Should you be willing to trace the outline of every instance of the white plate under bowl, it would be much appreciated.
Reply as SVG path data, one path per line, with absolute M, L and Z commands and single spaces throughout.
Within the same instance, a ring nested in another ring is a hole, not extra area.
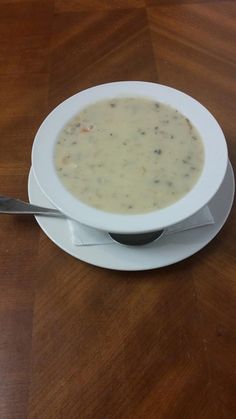
M 54 205 L 69 217 L 91 227 L 116 233 L 143 233 L 161 229 L 170 225 L 181 221 L 192 215 L 208 203 L 217 191 L 225 175 L 228 159 L 226 142 L 222 131 L 218 123 L 208 110 L 193 98 L 173 88 L 153 83 L 130 81 L 132 82 L 115 82 L 93 87 L 80 92 L 66 100 L 53 110 L 44 121 L 37 132 L 32 149 L 32 164 L 36 178 L 43 192 Z M 172 205 L 149 213 L 126 215 L 102 211 L 85 204 L 70 193 L 62 184 L 56 172 L 54 164 L 54 149 L 58 134 L 65 124 L 82 109 L 90 104 L 100 100 L 123 96 L 134 97 L 144 97 L 167 104 L 178 110 L 188 118 L 198 130 L 203 141 L 205 158 L 203 170 L 198 181 L 189 193 Z
M 215 221 L 213 225 L 206 226 L 172 234 L 168 236 L 163 236 L 158 240 L 142 246 L 125 246 L 114 242 L 110 244 L 90 246 L 76 246 L 72 243 L 68 226 L 67 220 L 62 218 L 39 216 L 36 217 L 37 222 L 48 237 L 58 246 L 63 250 L 76 258 L 96 266 L 117 270 L 138 271 L 163 267 L 180 261 L 192 255 L 197 252 L 205 246 L 213 239 L 223 226 L 230 212 L 233 202 L 235 187 L 233 170 L 231 164 L 228 163 L 226 174 L 219 190 L 208 204 Z M 32 168 L 29 175 L 28 188 L 29 202 L 39 205 L 52 208 L 52 204 L 42 192 L 35 178 Z

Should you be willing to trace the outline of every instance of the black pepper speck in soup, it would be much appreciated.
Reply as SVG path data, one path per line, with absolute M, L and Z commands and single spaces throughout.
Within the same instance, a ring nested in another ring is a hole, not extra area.
M 177 201 L 190 191 L 197 181 L 202 171 L 204 162 L 204 149 L 200 135 L 189 119 L 172 107 L 143 98 L 131 98 L 127 97 L 97 102 L 89 106 L 80 112 L 66 124 L 59 134 L 55 148 L 55 164 L 58 175 L 62 183 L 69 191 L 83 202 L 100 209 L 111 212 L 132 214 L 143 213 L 159 209 L 170 205 Z

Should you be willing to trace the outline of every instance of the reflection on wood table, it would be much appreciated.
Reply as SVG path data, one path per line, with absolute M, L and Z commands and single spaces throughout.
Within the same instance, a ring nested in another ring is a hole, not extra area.
M 235 208 L 218 236 L 204 249 L 190 258 L 172 266 L 145 272 L 120 272 L 94 267 L 66 254 L 47 238 L 33 219 L 1 215 L 0 240 L 1 269 L 0 284 L 0 419 L 111 419 L 185 419 L 221 418 L 234 419 L 236 415 L 236 341 Z M 232 165 L 236 165 L 235 109 L 236 97 L 236 25 L 236 4 L 233 0 L 10 0 L 1 0 L 0 9 L 0 118 L 1 136 L 0 171 L 1 195 L 13 196 L 27 200 L 27 184 L 33 138 L 41 122 L 54 107 L 70 95 L 93 85 L 118 80 L 142 80 L 162 83 L 184 91 L 203 103 L 218 120 L 226 136 Z

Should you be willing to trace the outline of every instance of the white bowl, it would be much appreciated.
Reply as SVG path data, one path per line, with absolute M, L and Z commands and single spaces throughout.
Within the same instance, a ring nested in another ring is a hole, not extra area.
M 84 90 L 64 101 L 49 114 L 40 127 L 35 137 L 32 152 L 32 164 L 35 176 L 40 187 L 52 204 L 69 217 L 91 227 L 115 233 L 142 233 L 158 230 L 181 221 L 192 215 L 204 206 L 215 195 L 223 180 L 226 171 L 228 159 L 225 137 L 218 123 L 208 110 L 193 98 L 173 88 L 153 83 L 133 81 L 104 84 Z M 191 191 L 177 202 L 165 208 L 147 213 L 134 215 L 116 214 L 104 211 L 91 207 L 80 201 L 64 188 L 58 177 L 54 165 L 54 148 L 59 132 L 70 119 L 83 108 L 99 100 L 126 96 L 144 96 L 169 105 L 175 108 L 187 117 L 193 123 L 200 133 L 203 142 L 205 154 L 205 160 L 203 170 L 199 179 Z

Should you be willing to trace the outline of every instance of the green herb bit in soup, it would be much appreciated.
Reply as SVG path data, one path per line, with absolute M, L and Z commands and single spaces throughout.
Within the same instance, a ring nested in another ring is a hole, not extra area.
M 175 109 L 162 103 L 141 97 L 125 97 L 100 101 L 88 106 L 71 119 L 61 131 L 58 136 L 54 154 L 55 165 L 59 179 L 68 190 L 81 201 L 96 208 L 110 212 L 132 214 L 144 213 L 166 207 L 176 202 L 189 192 L 195 185 L 201 174 L 204 162 L 204 150 L 201 138 L 197 130 L 188 118 Z

